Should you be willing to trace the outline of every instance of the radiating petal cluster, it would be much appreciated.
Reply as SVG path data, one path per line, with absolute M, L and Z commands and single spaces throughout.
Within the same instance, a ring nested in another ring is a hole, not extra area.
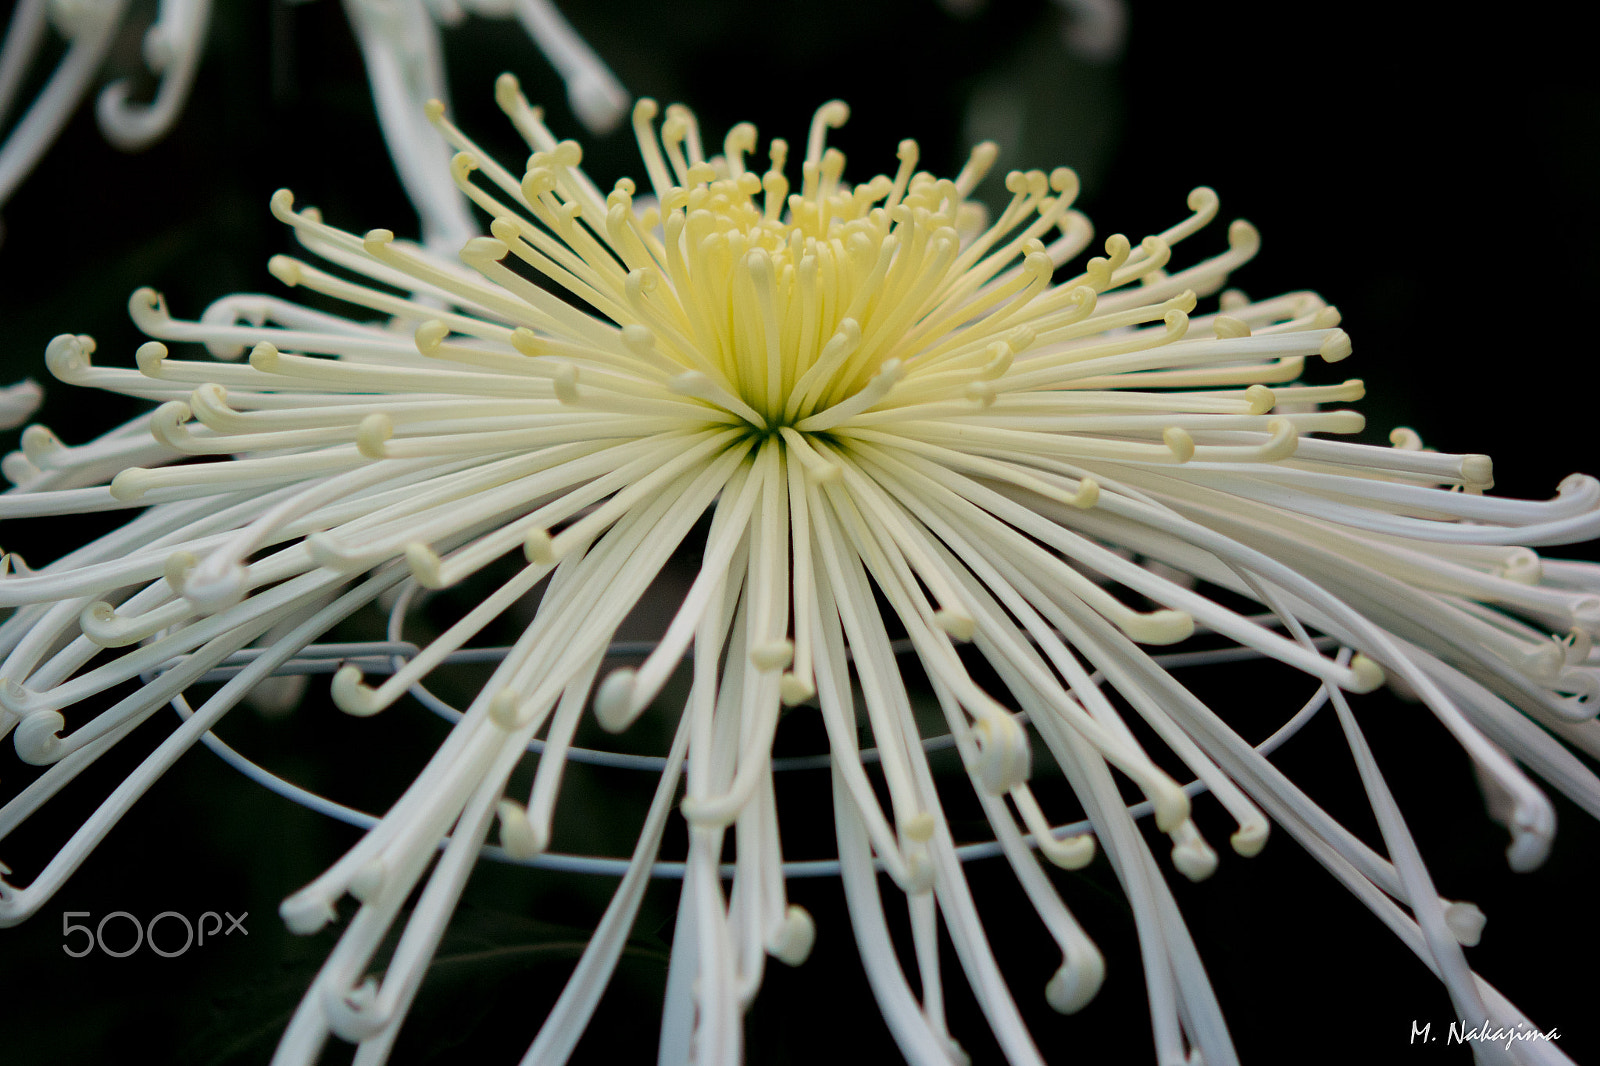
M 1600 783 L 1569 747 L 1595 756 L 1600 567 L 1541 559 L 1533 550 L 1600 532 L 1600 482 L 1575 474 L 1549 502 L 1492 499 L 1487 457 L 1430 452 L 1407 430 L 1389 448 L 1352 443 L 1362 383 L 1301 384 L 1309 366 L 1351 354 L 1336 311 L 1308 292 L 1253 301 L 1223 285 L 1259 244 L 1253 227 L 1235 221 L 1220 253 L 1179 266 L 1173 251 L 1218 214 L 1216 194 L 1195 189 L 1185 219 L 1135 244 L 1115 234 L 1094 255 L 1070 170 L 1007 174 L 1009 201 L 993 219 L 971 196 L 997 155 L 981 144 L 953 180 L 919 171 L 917 144 L 902 141 L 894 171 L 853 185 L 827 136 L 849 113 L 838 101 L 817 112 L 791 185 L 788 144 L 739 124 L 709 153 L 692 112 L 641 100 L 632 113 L 652 201 L 628 178 L 603 193 L 506 76 L 498 100 L 532 151 L 520 174 L 489 158 L 430 105 L 427 115 L 454 147 L 453 180 L 493 221 L 450 260 L 377 229 L 353 236 L 279 192 L 270 206 L 318 261 L 279 255 L 268 266 L 279 282 L 349 307 L 345 316 L 268 295 L 230 295 L 190 322 L 141 289 L 129 309 L 148 335 L 132 369 L 95 366 L 88 337 L 57 337 L 46 359 L 59 380 L 151 401 L 147 415 L 80 446 L 34 425 L 6 461 L 0 519 L 132 511 L 125 526 L 33 570 L 12 554 L 0 572 L 0 718 L 22 759 L 48 768 L 0 811 L 1 837 L 165 703 L 184 720 L 30 882 L 0 887 L 0 922 L 35 913 L 157 774 L 305 647 L 389 591 L 484 582 L 477 604 L 382 681 L 348 664 L 332 680 L 333 700 L 352 715 L 380 714 L 517 604 L 539 593 L 538 609 L 416 781 L 357 845 L 281 908 L 294 931 L 322 929 L 347 895 L 360 904 L 286 1031 L 276 1062 L 310 1062 L 332 1035 L 361 1045 L 360 1062 L 384 1060 L 487 835 L 523 859 L 546 851 L 568 752 L 585 713 L 618 732 L 648 712 L 678 723 L 652 807 L 613 902 L 524 1061 L 561 1062 L 577 1042 L 617 960 L 676 805 L 690 832 L 662 1035 L 664 1062 L 734 1063 L 767 957 L 802 963 L 815 929 L 786 895 L 771 747 L 782 714 L 818 715 L 829 740 L 840 870 L 866 971 L 893 1035 L 912 1063 L 959 1061 L 943 1010 L 941 928 L 1010 1062 L 1042 1061 L 991 952 L 943 807 L 953 788 L 970 789 L 1063 962 L 1044 992 L 1057 1011 L 1078 1011 L 1096 995 L 1105 965 L 1046 870 L 1109 857 L 1137 924 L 1159 1061 L 1234 1062 L 1228 1031 L 1166 881 L 1166 866 L 1200 880 L 1220 861 L 1190 816 L 1191 793 L 1163 767 L 1181 763 L 1235 821 L 1231 849 L 1255 855 L 1274 823 L 1308 849 L 1439 975 L 1462 1017 L 1529 1023 L 1464 960 L 1483 923 L 1476 907 L 1437 894 L 1345 696 L 1393 683 L 1422 702 L 1470 756 L 1508 833 L 1511 866 L 1533 868 L 1551 845 L 1553 810 L 1529 770 L 1600 816 Z M 1383 835 L 1381 855 L 1330 817 L 1164 667 L 1158 656 L 1196 634 L 1302 671 L 1339 719 Z M 677 553 L 698 559 L 660 639 L 635 667 L 604 669 L 614 635 Z M 969 780 L 936 782 L 914 712 L 930 691 Z M 878 871 L 907 899 L 916 974 L 894 950 Z M 1030 786 L 1041 759 L 1067 780 L 1094 833 L 1062 832 L 1080 810 Z M 1171 854 L 1158 857 L 1121 799 L 1125 785 L 1142 793 Z M 527 795 L 506 790 L 533 741 L 543 744 Z M 222 665 L 237 671 L 192 708 L 185 693 Z M 1507 1056 L 1564 1062 L 1554 1044 L 1525 1042 Z M 205 346 L 219 361 L 173 355 L 166 342 Z M 381 942 L 404 922 L 388 964 L 373 972 Z M 677 671 L 690 678 L 682 701 L 662 697 Z M 486 567 L 517 558 L 511 577 L 490 583 Z M 732 882 L 718 869 L 731 835 Z
M 439 23 L 456 24 L 468 13 L 497 18 L 515 17 L 566 82 L 573 111 L 591 132 L 606 133 L 622 119 L 630 97 L 612 73 L 548 0 L 344 0 L 364 58 L 383 134 L 405 189 L 421 215 L 425 236 L 442 251 L 450 251 L 478 231 L 449 178 L 447 160 L 422 115 L 425 101 L 447 95 Z M 19 0 L 0 49 L 0 122 L 7 117 L 52 31 L 66 42 L 66 50 L 48 81 L 0 145 L 0 207 L 54 142 L 91 86 L 118 37 L 130 7 L 128 0 Z M 163 138 L 176 122 L 191 90 L 209 24 L 212 0 L 162 0 L 156 20 L 143 35 L 141 53 L 146 67 L 159 81 L 153 101 L 135 102 L 126 78 L 104 86 L 96 102 L 96 117 L 106 139 L 121 150 L 138 151 Z

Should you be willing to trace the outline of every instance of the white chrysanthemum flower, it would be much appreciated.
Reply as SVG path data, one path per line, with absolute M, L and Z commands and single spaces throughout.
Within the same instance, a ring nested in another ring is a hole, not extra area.
M 1522 870 L 1549 848 L 1554 815 L 1525 766 L 1600 815 L 1600 783 L 1561 740 L 1594 755 L 1600 567 L 1541 560 L 1530 548 L 1588 538 L 1600 530 L 1600 482 L 1574 475 L 1549 503 L 1488 498 L 1489 460 L 1427 451 L 1406 431 L 1388 449 L 1330 439 L 1361 430 L 1360 384 L 1296 385 L 1308 358 L 1339 361 L 1352 350 L 1335 311 L 1308 292 L 1196 311 L 1258 247 L 1252 226 L 1233 223 L 1226 252 L 1168 273 L 1172 248 L 1215 217 L 1217 196 L 1196 189 L 1187 219 L 1134 245 L 1118 234 L 1077 270 L 1090 238 L 1070 170 L 1008 174 L 1011 201 L 991 225 L 969 197 L 997 155 L 983 144 L 953 181 L 917 172 L 918 146 L 902 141 L 896 172 L 851 186 L 826 136 L 848 113 L 837 101 L 817 112 L 793 188 L 781 139 L 755 164 L 756 129 L 739 124 L 709 157 L 691 112 L 640 101 L 633 119 L 657 206 L 638 211 L 629 179 L 602 195 L 507 77 L 499 101 L 534 151 L 522 176 L 503 168 L 430 109 L 452 145 L 459 187 L 494 220 L 452 263 L 377 229 L 357 238 L 277 193 L 271 208 L 327 266 L 279 255 L 269 265 L 278 280 L 355 308 L 352 319 L 264 295 L 230 296 L 189 322 L 142 289 L 130 309 L 149 335 L 133 370 L 94 367 L 88 337 L 57 337 L 46 358 L 58 379 L 159 402 L 150 414 L 80 447 L 32 426 L 3 469 L 18 487 L 0 498 L 0 519 L 140 509 L 124 527 L 35 570 L 9 555 L 0 585 L 0 712 L 22 759 L 49 767 L 0 811 L 2 836 L 168 701 L 185 719 L 27 885 L 0 889 L 0 922 L 37 911 L 150 782 L 238 702 L 341 620 L 393 589 L 445 588 L 521 552 L 521 569 L 379 684 L 348 664 L 333 679 L 334 700 L 353 715 L 381 713 L 510 608 L 542 590 L 536 613 L 412 787 L 351 851 L 281 907 L 296 932 L 322 929 L 347 894 L 361 904 L 287 1030 L 276 1062 L 309 1062 L 331 1035 L 362 1044 L 358 1062 L 383 1061 L 490 828 L 516 858 L 544 852 L 568 751 L 586 707 L 615 732 L 647 713 L 678 717 L 657 793 L 615 898 L 524 1061 L 560 1062 L 576 1043 L 617 961 L 678 795 L 690 834 L 662 1036 L 662 1061 L 732 1062 L 768 955 L 798 965 L 814 937 L 810 917 L 787 902 L 770 749 L 784 706 L 819 717 L 829 736 L 841 876 L 866 971 L 895 1039 L 913 1063 L 960 1059 L 944 1020 L 939 925 L 1011 1062 L 1041 1061 L 986 941 L 920 735 L 895 642 L 913 652 L 996 838 L 1064 961 L 1044 993 L 1058 1011 L 1080 1010 L 1100 987 L 1104 964 L 1040 863 L 1079 868 L 1103 847 L 1133 906 L 1160 1062 L 1233 1062 L 1229 1035 L 1157 858 L 1119 795 L 1123 783 L 1143 793 L 1180 874 L 1203 879 L 1219 860 L 1190 817 L 1190 792 L 1157 764 L 1177 759 L 1236 821 L 1232 850 L 1254 855 L 1276 821 L 1437 972 L 1462 1016 L 1512 1026 L 1527 1019 L 1465 963 L 1483 916 L 1435 890 L 1345 699 L 1391 680 L 1424 703 L 1474 760 Z M 1339 716 L 1388 852 L 1374 852 L 1305 796 L 1147 651 L 1199 632 L 1308 674 Z M 613 635 L 680 547 L 699 553 L 696 572 L 660 639 L 636 667 L 601 672 Z M 1035 759 L 1058 765 L 1093 825 L 1093 835 L 1053 827 L 1076 813 L 1029 788 Z M 907 896 L 917 974 L 909 979 L 893 947 L 876 869 Z M 369 977 L 376 951 L 419 885 L 421 890 L 384 972 Z M 542 746 L 529 795 L 506 796 L 507 781 L 533 742 Z M 183 694 L 215 668 L 237 671 L 192 710 Z M 657 699 L 684 659 L 692 676 L 682 708 Z M 1561 1063 L 1554 1043 L 1523 1042 L 1507 1058 Z M 200 343 L 228 363 L 171 357 L 163 341 Z M 1169 750 L 1153 758 L 1137 740 L 1133 717 Z M 718 866 L 729 833 L 736 852 L 728 891 Z
M 47 27 L 67 43 L 66 51 L 43 89 L 0 146 L 0 205 L 4 204 L 54 141 L 83 98 L 115 40 L 130 5 L 126 0 L 20 0 L 13 12 L 0 53 L 0 121 L 7 116 L 48 37 Z M 128 82 L 120 80 L 105 87 L 97 103 L 97 117 L 105 138 L 126 151 L 146 147 L 165 134 L 179 113 L 190 89 L 210 12 L 210 0 L 164 3 L 159 17 L 145 35 L 143 53 L 148 69 L 161 80 L 154 100 L 148 104 L 131 102 Z
M 442 251 L 479 234 L 449 176 L 448 159 L 423 117 L 423 104 L 447 92 L 439 24 L 456 24 L 468 13 L 497 18 L 515 17 L 565 81 L 574 113 L 591 132 L 606 133 L 624 117 L 630 96 L 602 60 L 570 26 L 550 0 L 344 0 L 362 51 L 381 127 L 401 181 L 421 216 L 425 236 Z M 0 54 L 0 120 L 4 120 L 45 45 L 50 28 L 67 43 L 66 51 L 43 89 L 0 146 L 0 207 L 5 203 L 60 133 L 95 79 L 131 8 L 127 0 L 21 0 L 13 13 Z M 163 138 L 176 122 L 191 89 L 210 20 L 211 0 L 163 0 L 157 19 L 143 35 L 143 63 L 160 82 L 151 103 L 134 102 L 126 78 L 104 86 L 96 102 L 96 117 L 106 139 L 121 150 L 138 151 Z

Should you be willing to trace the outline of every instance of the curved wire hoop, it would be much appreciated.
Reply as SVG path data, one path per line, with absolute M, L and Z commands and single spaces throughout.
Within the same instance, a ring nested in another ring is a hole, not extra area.
M 310 644 L 271 676 L 329 675 L 347 663 L 358 666 L 364 674 L 389 674 L 399 670 L 422 649 L 403 638 L 404 624 L 419 586 L 407 581 L 389 612 L 387 641 Z M 239 773 L 272 792 L 310 810 L 363 830 L 378 825 L 378 816 L 336 802 L 275 775 L 243 755 L 209 731 L 200 738 L 204 745 Z M 498 845 L 484 844 L 480 854 L 494 861 L 542 869 L 621 878 L 630 866 L 628 859 L 546 852 L 530 858 L 514 858 Z M 600 767 L 660 774 L 668 764 L 664 757 L 568 747 L 566 759 Z M 1156 655 L 1151 659 L 1166 668 L 1217 665 L 1261 658 L 1252 648 L 1237 647 Z M 1328 701 L 1327 686 L 1320 684 L 1312 695 L 1287 721 L 1254 748 L 1265 757 L 1301 730 Z M 784 861 L 782 868 L 785 878 L 836 877 L 841 872 L 838 859 Z M 237 674 L 261 652 L 255 648 L 236 651 L 195 683 L 219 683 Z M 407 690 L 420 704 L 453 725 L 465 714 L 417 682 Z M 827 769 L 833 762 L 829 753 L 771 759 L 773 772 Z M 446 657 L 443 664 L 498 663 L 510 647 L 464 648 Z M 1001 844 L 992 840 L 959 845 L 955 850 L 962 863 L 1002 855 Z M 656 646 L 650 641 L 614 641 L 605 653 L 608 659 L 645 656 Z M 682 880 L 686 868 L 682 861 L 660 860 L 651 865 L 652 878 Z M 1058 839 L 1094 831 L 1086 818 L 1051 829 Z M 925 753 L 955 748 L 955 740 L 949 733 L 922 738 Z M 181 692 L 170 702 L 181 718 L 188 719 L 194 712 Z M 1148 799 L 1127 807 L 1132 818 L 1143 818 L 1153 811 Z M 1208 789 L 1198 778 L 1182 787 L 1191 800 Z M 908 640 L 892 643 L 896 656 L 913 651 Z M 878 760 L 876 749 L 864 749 L 859 756 L 865 763 Z M 546 746 L 542 740 L 532 739 L 527 750 L 540 755 Z M 719 869 L 724 878 L 733 878 L 736 865 L 727 862 Z M 1337 646 L 1330 637 L 1315 641 L 1324 650 Z M 1344 663 L 1352 653 L 1341 647 L 1337 657 Z M 1033 835 L 1023 836 L 1029 847 L 1038 847 Z M 163 667 L 170 670 L 183 662 L 181 657 Z M 1097 685 L 1103 680 L 1097 671 L 1089 679 Z M 1255 619 L 1271 623 L 1275 616 L 1268 614 Z

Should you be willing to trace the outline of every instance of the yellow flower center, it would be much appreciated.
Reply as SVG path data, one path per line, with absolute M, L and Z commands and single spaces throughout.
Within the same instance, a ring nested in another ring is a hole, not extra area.
M 1077 180 L 1070 170 L 1014 172 L 1006 179 L 1013 200 L 990 227 L 982 206 L 967 199 L 998 154 L 993 144 L 980 144 L 955 180 L 916 171 L 916 142 L 900 142 L 898 171 L 853 185 L 843 181 L 844 155 L 826 144 L 826 131 L 844 123 L 849 109 L 837 100 L 821 107 L 813 121 L 796 191 L 784 173 L 789 145 L 773 139 L 764 174 L 745 166 L 757 134 L 748 122 L 728 132 L 722 155 L 706 160 L 691 111 L 670 107 L 657 137 L 655 103 L 643 99 L 634 110 L 635 131 L 658 205 L 635 205 L 636 183 L 623 178 L 603 200 L 582 175 L 580 146 L 568 140 L 534 152 L 518 182 L 441 119 L 441 126 L 462 151 L 455 162 L 461 186 L 494 217 L 493 238 L 473 243 L 462 255 L 473 265 L 513 255 L 619 323 L 627 347 L 669 372 L 671 390 L 721 407 L 759 431 L 820 431 L 879 403 L 902 382 L 917 379 L 924 402 L 943 391 L 973 400 L 972 385 L 998 377 L 1037 335 L 1037 321 L 1083 318 L 1092 307 L 1093 284 L 1046 293 L 1057 260 L 1041 239 L 1059 226 L 1065 235 Z M 522 210 L 510 210 L 466 177 L 481 165 L 490 181 L 518 194 Z M 530 332 L 518 336 L 525 355 L 553 355 L 550 346 Z M 1120 255 L 1101 261 L 1105 282 L 1128 255 L 1125 241 Z M 515 120 L 520 97 L 503 100 Z

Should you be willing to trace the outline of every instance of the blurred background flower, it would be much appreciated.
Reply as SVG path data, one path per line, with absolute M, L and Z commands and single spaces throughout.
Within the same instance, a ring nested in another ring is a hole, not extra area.
M 164 0 L 147 24 L 141 20 L 147 6 L 123 0 L 24 0 L 15 7 L 0 49 L 0 122 L 13 118 L 0 149 L 0 205 L 23 182 L 79 108 L 92 96 L 96 121 L 108 143 L 129 153 L 147 149 L 171 132 L 183 113 L 211 30 L 211 0 Z M 469 14 L 516 19 L 564 83 L 573 112 L 592 133 L 607 133 L 622 119 L 629 97 L 610 70 L 548 0 L 345 0 L 343 5 L 367 73 L 377 118 L 402 185 L 419 212 L 425 237 L 442 245 L 457 244 L 475 232 L 465 203 L 449 180 L 448 155 L 421 116 L 422 106 L 432 98 L 449 99 L 440 28 L 460 24 Z M 1091 13 L 1085 47 L 1102 51 L 1115 42 L 1114 28 Z M 136 38 L 141 65 L 130 73 L 127 46 Z
M 1411 424 L 1441 450 L 1491 452 L 1503 493 L 1545 497 L 1566 473 L 1598 467 L 1588 298 L 1594 292 L 1600 95 L 1575 27 L 1552 22 L 1422 24 L 1327 5 L 1286 16 L 1278 4 L 1225 4 L 1180 15 L 1152 4 L 1128 12 L 1122 51 L 1069 49 L 1063 35 L 1085 4 L 932 2 L 649 5 L 632 0 L 597 0 L 564 13 L 633 94 L 691 102 L 709 131 L 751 119 L 767 134 L 798 135 L 823 99 L 846 98 L 854 116 L 834 141 L 869 173 L 885 167 L 899 137 L 916 136 L 929 169 L 948 173 L 973 141 L 993 137 L 1007 148 L 999 166 L 1074 166 L 1090 218 L 1135 236 L 1160 229 L 1202 181 L 1263 231 L 1267 251 L 1236 282 L 1253 293 L 1312 286 L 1340 308 L 1356 344 L 1371 437 Z M 386 155 L 356 37 L 338 4 L 218 4 L 184 115 L 169 136 L 134 156 L 106 144 L 91 109 L 80 109 L 8 204 L 0 261 L 1 383 L 39 375 L 45 341 L 64 330 L 95 335 L 103 362 L 127 363 L 141 338 L 125 317 L 128 294 L 151 283 L 185 316 L 229 291 L 274 291 L 264 262 L 291 242 L 265 209 L 271 190 L 285 185 L 344 228 L 409 228 L 415 216 Z M 275 906 L 350 845 L 355 833 L 291 806 L 197 752 L 161 781 L 36 921 L 5 934 L 7 1059 L 40 1064 L 102 1062 L 137 1042 L 154 1060 L 177 1063 L 263 1062 L 334 934 L 299 940 L 282 931 Z M 1448 1023 L 1451 1006 L 1435 980 L 1283 834 L 1251 861 L 1230 857 L 1207 883 L 1174 885 L 1245 1061 L 1402 1054 L 1412 1020 Z M 1367 697 L 1358 710 L 1443 894 L 1477 901 L 1490 922 L 1470 960 L 1582 1062 L 1600 1049 L 1584 1026 L 1591 990 L 1569 977 L 1598 945 L 1586 921 L 1600 829 L 1562 801 L 1553 858 L 1532 875 L 1506 871 L 1501 830 L 1484 816 L 1468 763 L 1431 720 L 1389 697 Z M 552 1004 L 613 884 L 486 865 L 475 878 L 392 1062 L 516 1061 L 531 1031 L 523 1018 Z M 1035 993 L 1059 961 L 1026 921 L 990 931 L 1046 1056 L 1111 1051 L 1134 1063 L 1149 1058 L 1148 1020 L 1128 912 L 1102 860 L 1064 890 L 1109 959 L 1106 988 L 1085 1013 L 1057 1018 Z M 797 886 L 820 931 L 812 961 L 794 972 L 773 967 L 750 1015 L 749 1062 L 811 1062 L 848 1032 L 860 1059 L 895 1056 L 862 976 L 836 883 Z M 301 711 L 277 721 L 234 715 L 226 738 L 284 774 L 350 803 L 381 811 L 424 761 L 442 727 L 422 714 L 363 723 L 335 713 L 315 679 Z M 518 30 L 471 18 L 441 38 L 458 122 L 503 154 L 512 145 L 492 102 L 495 75 L 512 69 L 559 133 L 581 134 L 565 85 Z M 654 890 L 597 1023 L 573 1061 L 651 1058 L 675 888 Z M 248 910 L 249 939 L 222 940 L 183 957 L 69 958 L 62 954 L 61 912 L 197 913 Z M 1369 843 L 1377 838 L 1333 720 L 1314 721 L 1275 760 Z M 28 871 L 166 729 L 160 721 L 60 801 L 62 810 L 6 840 L 5 859 Z M 648 788 L 597 776 L 564 800 L 600 811 L 568 848 L 626 855 Z M 40 418 L 74 441 L 125 415 L 115 401 L 52 389 Z M 1235 709 L 1245 735 L 1266 736 L 1299 702 L 1243 691 L 1238 675 L 1219 675 L 1217 704 Z M 632 137 L 585 138 L 585 167 L 604 182 L 635 170 Z M 971 871 L 985 914 L 1028 913 L 1006 869 Z M 135 79 L 133 99 L 155 99 L 137 32 L 113 43 L 107 65 Z M 952 1003 L 953 1024 L 978 1062 L 997 1058 L 973 1002 Z M 1411 1049 L 1433 1061 L 1468 1061 L 1463 1048 Z M 151 25 L 155 4 L 134 4 L 129 24 Z M 0 544 L 28 553 L 16 530 L 0 528 Z M 8 769 L 5 796 L 25 779 Z

